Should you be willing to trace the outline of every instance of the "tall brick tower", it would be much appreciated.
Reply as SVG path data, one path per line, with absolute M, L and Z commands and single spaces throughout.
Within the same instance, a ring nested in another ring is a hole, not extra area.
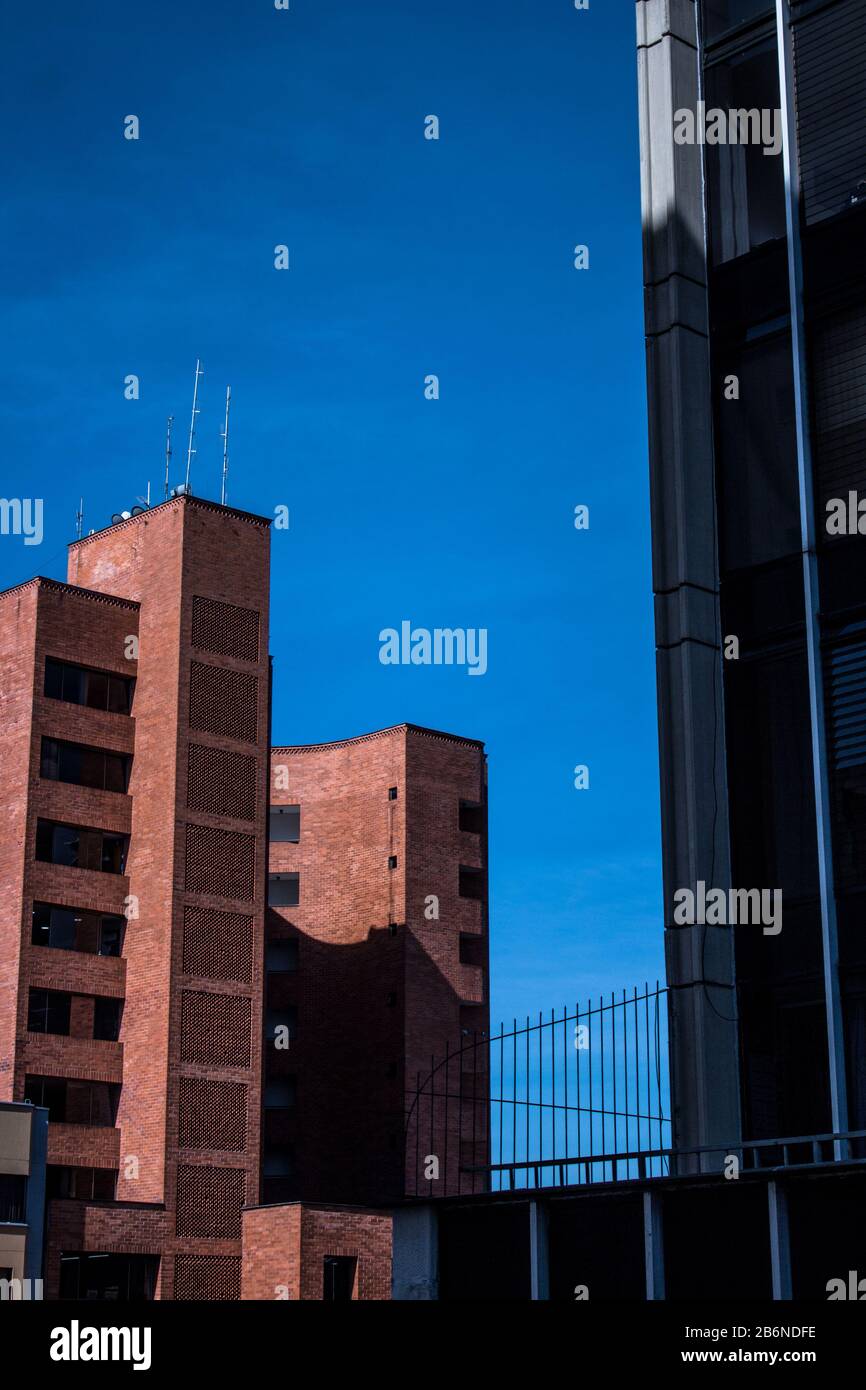
M 33 1099 L 49 1107 L 50 1191 L 46 1294 L 117 1296 L 232 1298 L 240 1296 L 240 1208 L 258 1199 L 260 1104 L 262 961 L 265 900 L 269 691 L 268 687 L 268 520 L 182 496 L 71 545 L 67 585 L 38 579 L 0 596 L 0 656 L 3 660 L 2 741 L 5 768 L 0 854 L 4 888 L 0 922 L 0 1099 Z
M 485 754 L 479 742 L 407 724 L 318 747 L 276 747 L 272 752 L 269 905 L 267 921 L 267 1035 L 265 1059 L 263 1201 L 391 1202 L 417 1187 L 416 1109 L 405 1128 L 419 1078 L 465 1041 L 462 1096 L 459 1072 L 451 1068 L 451 1111 L 425 1103 L 417 1153 L 439 1157 L 441 1178 L 422 1187 L 433 1194 L 444 1190 L 445 1166 L 483 1161 L 487 1104 L 486 1049 L 468 1044 L 488 1031 L 487 958 L 487 799 Z M 276 1047 L 276 1030 L 282 1027 L 289 1046 Z

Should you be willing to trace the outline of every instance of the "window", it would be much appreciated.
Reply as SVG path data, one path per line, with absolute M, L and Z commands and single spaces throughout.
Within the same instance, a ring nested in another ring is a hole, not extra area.
M 484 872 L 479 868 L 459 865 L 459 893 L 460 897 L 482 900 L 484 896 Z
M 264 1089 L 264 1107 L 268 1110 L 281 1110 L 294 1108 L 296 1101 L 296 1079 L 293 1075 L 285 1077 L 266 1081 Z
M 117 1172 L 112 1169 L 78 1168 L 48 1165 L 46 1172 L 46 1194 L 49 1198 L 87 1200 L 115 1200 Z
M 275 843 L 298 843 L 300 839 L 300 805 L 295 805 L 276 807 L 272 806 L 270 810 L 270 840 Z
M 32 1104 L 48 1108 L 50 1121 L 99 1127 L 113 1127 L 115 1123 L 120 1086 L 116 1084 L 34 1076 L 26 1076 L 24 1098 Z
M 297 1008 L 292 1006 L 279 1009 L 267 1009 L 265 1015 L 265 1036 L 270 1041 L 274 1041 L 277 1037 L 279 1031 L 281 1036 L 293 1040 L 297 1033 Z
M 73 950 L 106 956 L 120 956 L 125 921 L 123 917 L 35 902 L 33 906 L 31 939 L 33 944 L 54 949 Z
M 120 1024 L 122 1011 L 122 1000 L 111 998 L 97 997 L 95 1001 L 93 1035 L 94 1039 L 115 1042 L 119 1039 Z
M 461 800 L 459 804 L 459 830 L 474 834 L 481 834 L 484 828 L 483 805 L 477 802 Z
M 386 996 L 386 1005 L 389 1007 L 395 1007 L 397 1003 L 397 994 L 394 992 L 388 992 Z
M 709 201 L 712 258 L 715 265 L 731 261 L 768 242 L 786 236 L 783 154 L 765 154 L 762 142 L 707 145 L 705 150 Z M 777 57 L 774 41 L 753 47 L 706 69 L 706 110 L 751 111 L 775 113 L 767 137 L 781 139 L 781 123 Z
M 461 933 L 459 939 L 459 959 L 461 964 L 465 964 L 477 968 L 482 968 L 484 963 L 484 939 L 479 935 L 472 933 Z
M 107 672 L 83 667 L 51 658 L 46 658 L 44 692 L 46 696 L 72 703 L 113 712 L 130 713 L 133 679 Z
M 0 1174 L 0 1222 L 21 1223 L 25 1221 L 26 1215 L 26 1203 L 27 1181 L 25 1176 L 4 1174 Z
M 393 801 L 397 800 L 398 796 L 398 788 L 396 786 L 388 788 L 388 800 Z
M 389 870 L 397 869 L 397 862 L 398 864 L 397 856 L 391 855 L 388 859 L 388 866 Z
M 106 1253 L 62 1253 L 60 1263 L 60 1299 L 67 1301 L 83 1301 L 139 1302 L 154 1300 L 159 1267 L 159 1256 Z
M 266 969 L 268 973 L 294 973 L 298 968 L 299 943 L 296 938 L 267 942 L 265 955 Z
M 323 1265 L 323 1301 L 336 1302 L 352 1301 L 354 1293 L 357 1267 L 357 1256 L 326 1256 Z
M 268 889 L 268 905 L 280 907 L 285 906 L 297 906 L 299 902 L 299 873 L 269 874 Z
M 29 1077 L 25 1078 L 24 1098 L 33 1105 L 48 1109 L 50 1122 L 63 1122 L 66 1118 L 67 1084 L 65 1080 L 54 1078 Z
M 758 18 L 772 15 L 774 8 L 773 0 L 703 0 L 703 29 L 705 41 L 711 42 L 727 31 L 737 26 Z
M 28 1011 L 28 1031 L 33 1033 L 69 1035 L 71 994 L 51 990 L 31 988 L 29 992 Z
M 90 828 L 72 826 L 41 819 L 37 822 L 36 849 L 36 858 L 41 861 L 100 872 L 108 872 L 120 874 L 124 872 L 128 841 L 127 836 Z
M 43 737 L 41 755 L 41 774 L 43 778 L 104 790 L 123 793 L 127 791 L 130 762 L 130 756 Z
M 274 1146 L 265 1147 L 263 1162 L 263 1176 L 267 1178 L 287 1178 L 294 1175 L 294 1150 L 289 1146 Z

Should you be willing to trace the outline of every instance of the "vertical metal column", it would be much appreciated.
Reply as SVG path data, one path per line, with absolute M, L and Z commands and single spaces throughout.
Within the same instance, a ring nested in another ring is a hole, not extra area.
M 793 49 L 789 0 L 776 0 L 777 41 L 783 138 L 792 351 L 806 629 L 813 772 L 814 782 L 831 1109 L 833 1131 L 839 1133 L 848 1129 L 844 1035 L 838 965 L 838 947 L 829 799 L 819 601 L 819 591 L 812 458 L 808 414 L 808 387 L 804 323 L 800 169 L 796 125 Z M 836 1141 L 835 1158 L 846 1157 L 847 1143 Z
M 643 1195 L 644 1235 L 646 1282 L 646 1301 L 660 1301 L 665 1299 L 664 1254 L 661 1198 L 659 1194 L 645 1191 Z
M 787 1196 L 785 1190 L 775 1181 L 770 1181 L 767 1188 L 770 1231 L 770 1244 L 772 1287 L 772 1297 L 774 1301 L 790 1301 L 793 1297 L 792 1288 Z
M 530 1297 L 532 1301 L 549 1301 L 549 1274 L 547 1210 L 545 1205 L 533 1199 L 529 1204 L 530 1268 Z

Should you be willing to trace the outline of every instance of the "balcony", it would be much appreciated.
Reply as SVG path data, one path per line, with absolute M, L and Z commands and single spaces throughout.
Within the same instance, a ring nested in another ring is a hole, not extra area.
M 120 1161 L 120 1128 L 115 1128 L 51 1121 L 48 1128 L 48 1144 L 47 1161 L 49 1165 L 101 1168 L 118 1168 Z
M 123 1077 L 123 1049 L 121 1043 L 73 1037 L 63 1034 L 26 1033 L 21 1048 L 21 1065 L 28 1074 L 40 1076 L 120 1084 Z
M 39 946 L 30 946 L 28 954 L 28 983 L 33 987 L 67 991 L 73 994 L 93 995 L 115 998 L 125 998 L 126 960 L 121 957 L 104 956 L 93 953 Z

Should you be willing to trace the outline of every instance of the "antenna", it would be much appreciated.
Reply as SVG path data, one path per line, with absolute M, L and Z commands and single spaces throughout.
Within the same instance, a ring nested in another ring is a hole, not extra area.
M 83 499 L 81 497 L 78 510 L 76 513 L 76 537 L 80 540 L 82 536 L 84 514 Z
M 228 448 L 229 418 L 231 395 L 231 386 L 226 387 L 226 402 L 225 423 L 224 430 L 220 432 L 224 443 L 223 456 L 221 504 L 226 505 L 228 467 Z
M 196 451 L 194 447 L 195 425 L 196 415 L 201 412 L 197 406 L 197 399 L 199 379 L 203 374 L 200 362 L 197 358 L 194 385 L 194 391 L 190 427 L 185 484 L 185 489 L 189 490 L 189 482 L 192 456 Z
M 164 494 L 166 501 L 169 496 L 169 476 L 170 462 L 172 454 L 171 441 L 171 434 L 174 417 L 170 415 L 167 419 L 166 448 L 165 455 L 165 490 Z

